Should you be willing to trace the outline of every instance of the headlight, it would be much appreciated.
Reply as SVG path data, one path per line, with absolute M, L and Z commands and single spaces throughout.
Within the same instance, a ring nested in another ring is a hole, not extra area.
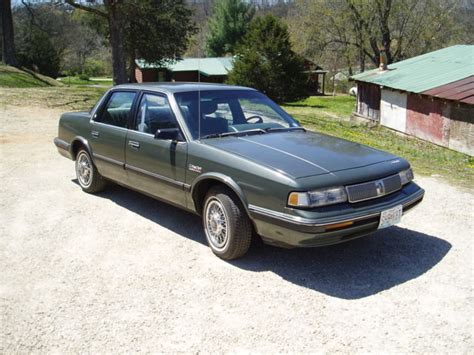
M 335 187 L 329 188 L 315 190 L 307 192 L 294 192 L 290 193 L 288 200 L 288 205 L 294 207 L 316 207 L 340 203 L 347 201 L 347 196 L 344 187 Z
M 411 168 L 408 169 L 403 171 L 402 171 L 399 173 L 402 185 L 408 184 L 409 182 L 413 180 L 414 176 L 413 172 Z

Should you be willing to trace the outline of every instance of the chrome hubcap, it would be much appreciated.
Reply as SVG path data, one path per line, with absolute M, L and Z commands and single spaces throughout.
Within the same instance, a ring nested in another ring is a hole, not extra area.
M 77 177 L 82 186 L 87 186 L 90 184 L 92 177 L 92 168 L 91 163 L 87 155 L 85 154 L 80 154 L 80 155 L 77 159 Z
M 224 208 L 221 203 L 217 200 L 213 200 L 207 204 L 206 209 L 205 215 L 206 227 L 206 233 L 210 241 L 214 247 L 218 249 L 222 249 L 226 244 L 228 237 L 228 228 L 227 217 L 225 213 Z

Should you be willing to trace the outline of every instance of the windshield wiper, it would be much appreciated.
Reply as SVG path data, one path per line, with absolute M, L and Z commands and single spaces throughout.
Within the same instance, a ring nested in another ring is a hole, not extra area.
M 242 131 L 230 132 L 217 133 L 205 135 L 201 137 L 201 139 L 216 138 L 231 136 L 243 136 L 255 134 L 262 134 L 267 133 L 267 131 L 259 128 L 260 129 L 254 129 Z
M 299 130 L 306 132 L 306 129 L 302 127 L 270 127 L 265 129 L 266 132 L 275 132 L 280 131 L 286 132 L 290 131 Z

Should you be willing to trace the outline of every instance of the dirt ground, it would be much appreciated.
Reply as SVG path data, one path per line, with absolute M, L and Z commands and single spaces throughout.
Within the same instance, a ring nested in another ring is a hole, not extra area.
M 73 163 L 58 155 L 52 142 L 57 132 L 57 120 L 61 110 L 45 108 L 40 102 L 26 108 L 17 108 L 0 99 L 0 280 L 1 314 L 0 353 L 27 352 L 122 352 L 127 351 L 198 352 L 384 352 L 473 353 L 473 192 L 451 186 L 433 177 L 418 177 L 416 181 L 426 189 L 425 201 L 405 217 L 401 224 L 356 241 L 327 248 L 286 250 L 266 246 L 254 247 L 244 259 L 228 263 L 215 257 L 205 244 L 199 218 L 134 192 L 115 186 L 100 195 L 84 194 L 75 182 Z

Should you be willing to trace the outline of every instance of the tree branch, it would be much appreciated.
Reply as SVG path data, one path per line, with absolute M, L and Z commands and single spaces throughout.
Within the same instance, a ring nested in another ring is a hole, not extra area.
M 77 3 L 73 0 L 65 0 L 66 3 L 73 7 L 81 10 L 90 12 L 99 16 L 106 18 L 108 18 L 108 17 L 107 13 L 98 9 L 97 8 L 84 5 Z

